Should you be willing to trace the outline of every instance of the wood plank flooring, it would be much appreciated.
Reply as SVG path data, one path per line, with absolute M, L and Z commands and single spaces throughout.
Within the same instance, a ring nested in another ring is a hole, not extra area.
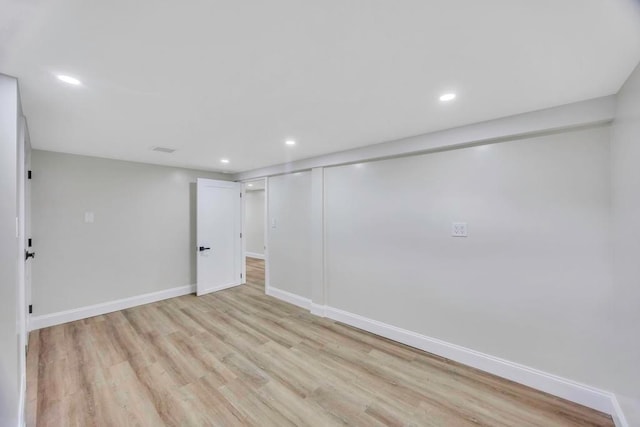
M 248 259 L 248 284 L 201 297 L 185 296 L 32 332 L 28 354 L 27 417 L 29 426 L 221 426 L 244 425 L 269 426 L 307 425 L 314 426 L 350 425 L 373 426 L 614 426 L 609 416 L 438 357 L 311 314 L 304 310 L 264 295 L 264 262 Z

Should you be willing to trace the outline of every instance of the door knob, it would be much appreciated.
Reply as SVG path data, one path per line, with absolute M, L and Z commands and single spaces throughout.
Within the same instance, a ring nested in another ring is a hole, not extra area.
M 30 252 L 26 251 L 25 260 L 28 260 L 30 258 L 35 258 L 35 252 Z
M 199 249 L 200 252 L 202 252 L 206 250 L 210 250 L 212 248 L 208 247 L 200 246 Z

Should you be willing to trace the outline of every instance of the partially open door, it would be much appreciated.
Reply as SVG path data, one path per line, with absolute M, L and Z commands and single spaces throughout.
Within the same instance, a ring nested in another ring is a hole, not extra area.
M 243 251 L 242 246 L 242 187 L 240 183 L 199 178 L 197 184 L 197 296 L 235 286 L 243 283 L 242 272 Z

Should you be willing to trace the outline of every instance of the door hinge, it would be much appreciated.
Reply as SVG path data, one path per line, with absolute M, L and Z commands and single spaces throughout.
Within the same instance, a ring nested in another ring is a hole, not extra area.
M 27 179 L 32 179 L 32 171 L 30 170 L 28 171 L 27 172 Z
M 29 314 L 32 314 L 33 310 L 33 305 L 30 304 L 28 307 L 28 310 Z
M 240 277 L 241 275 L 241 280 L 243 278 L 243 274 L 241 272 Z
M 242 198 L 242 193 L 240 193 L 240 198 Z
M 240 234 L 240 238 L 244 237 L 243 236 L 241 232 Z

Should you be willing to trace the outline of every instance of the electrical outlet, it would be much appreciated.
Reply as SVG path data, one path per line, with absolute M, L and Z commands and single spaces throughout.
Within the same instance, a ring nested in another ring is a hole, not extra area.
M 454 222 L 456 223 L 452 223 L 452 230 L 451 235 L 454 237 L 466 237 L 468 236 L 467 227 L 467 223 L 466 223 Z

